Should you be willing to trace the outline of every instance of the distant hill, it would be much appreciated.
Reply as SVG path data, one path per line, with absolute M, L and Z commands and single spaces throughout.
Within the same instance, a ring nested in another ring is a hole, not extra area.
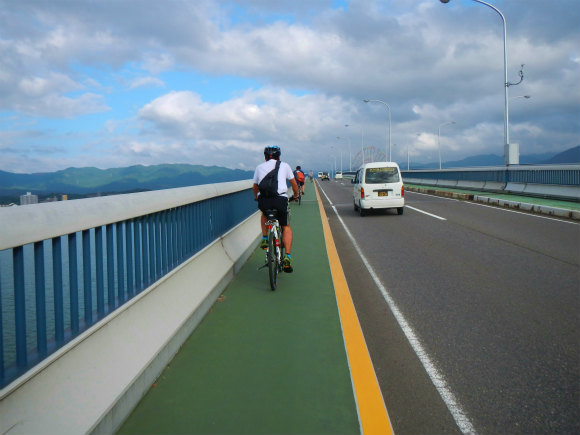
M 547 160 L 543 163 L 551 164 L 572 163 L 580 163 L 580 145 L 558 154 Z
M 160 164 L 162 165 L 144 166 L 140 165 L 122 168 L 100 169 L 92 167 L 80 168 L 72 168 L 50 173 L 20 174 L 0 171 L 0 197 L 17 197 L 27 192 L 31 192 L 42 197 L 57 194 L 79 195 L 150 190 L 155 190 L 248 179 L 252 178 L 253 171 L 234 170 L 222 167 L 181 164 Z

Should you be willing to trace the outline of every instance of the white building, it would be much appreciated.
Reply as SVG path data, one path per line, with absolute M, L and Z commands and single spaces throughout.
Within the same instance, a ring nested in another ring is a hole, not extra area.
M 20 198 L 20 205 L 23 205 L 34 204 L 38 203 L 38 196 L 36 195 L 32 195 L 31 192 L 27 192 L 27 194 L 25 195 L 21 195 Z

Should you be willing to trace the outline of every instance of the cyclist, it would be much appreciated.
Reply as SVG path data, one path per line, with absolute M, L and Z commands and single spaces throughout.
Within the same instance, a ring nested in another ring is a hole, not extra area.
M 301 170 L 301 166 L 296 166 L 296 170 L 294 172 L 294 176 L 301 191 L 302 195 L 304 195 L 305 189 L 305 175 L 303 171 Z
M 276 209 L 278 212 L 278 220 L 282 229 L 282 241 L 286 252 L 283 261 L 283 270 L 288 273 L 293 271 L 291 256 L 292 238 L 292 232 L 288 218 L 288 206 L 287 185 L 286 180 L 290 181 L 293 193 L 292 201 L 298 197 L 298 187 L 291 168 L 286 162 L 280 162 L 278 173 L 278 185 L 277 196 L 271 197 L 263 197 L 260 194 L 259 185 L 263 178 L 270 172 L 275 169 L 276 164 L 280 159 L 281 151 L 279 146 L 269 146 L 264 149 L 265 162 L 257 166 L 254 174 L 253 185 L 254 199 L 258 201 L 258 208 L 262 211 L 269 209 Z M 263 250 L 267 248 L 267 239 L 266 216 L 262 213 L 261 220 L 262 240 L 260 246 Z

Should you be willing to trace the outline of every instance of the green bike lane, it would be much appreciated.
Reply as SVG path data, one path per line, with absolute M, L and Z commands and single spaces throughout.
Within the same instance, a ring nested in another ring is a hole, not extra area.
M 318 202 L 313 184 L 307 183 L 307 190 L 301 205 L 291 204 L 291 221 L 294 237 L 292 253 L 294 272 L 279 274 L 277 291 L 270 291 L 267 268 L 258 269 L 265 261 L 265 252 L 257 248 L 202 321 L 119 430 L 120 434 L 234 433 L 238 434 L 329 433 L 353 434 L 362 432 L 358 408 L 365 399 L 356 398 L 356 378 L 353 384 L 335 291 Z

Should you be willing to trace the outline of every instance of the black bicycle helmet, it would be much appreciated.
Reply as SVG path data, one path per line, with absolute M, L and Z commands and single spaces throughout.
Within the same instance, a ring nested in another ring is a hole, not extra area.
M 265 158 L 269 160 L 273 158 L 277 160 L 280 157 L 281 153 L 280 147 L 276 145 L 272 145 L 265 148 L 264 151 Z

